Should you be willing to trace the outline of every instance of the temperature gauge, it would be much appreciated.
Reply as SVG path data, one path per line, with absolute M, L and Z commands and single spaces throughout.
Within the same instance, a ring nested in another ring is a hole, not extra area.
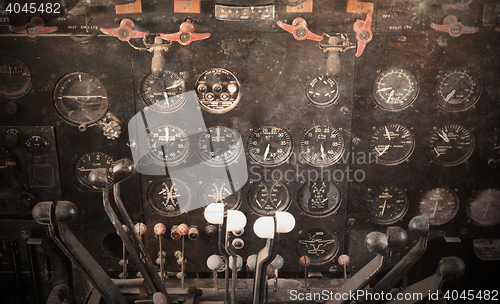
M 213 166 L 225 166 L 230 164 L 236 160 L 240 154 L 242 149 L 242 145 L 240 142 L 240 136 L 238 132 L 230 128 L 222 126 L 215 126 L 207 129 L 208 131 L 201 133 L 197 143 L 197 151 L 199 155 L 206 164 Z
M 77 161 L 75 167 L 75 173 L 77 178 L 80 183 L 90 189 L 98 189 L 93 187 L 90 183 L 88 179 L 90 172 L 97 168 L 102 168 L 106 169 L 108 182 L 111 186 L 113 182 L 113 176 L 112 171 L 114 162 L 112 158 L 106 154 L 101 152 L 91 152 L 93 153 L 88 153 L 80 157 Z
M 416 77 L 409 71 L 402 68 L 391 68 L 380 73 L 376 78 L 373 84 L 372 90 L 372 94 L 377 105 L 383 109 L 389 111 L 399 111 L 405 109 L 413 103 L 417 97 L 419 91 L 419 87 Z
M 239 102 L 241 95 L 241 88 L 238 80 L 233 73 L 227 70 L 219 68 L 215 68 L 206 71 L 200 75 L 196 82 L 195 86 L 198 100 L 203 109 L 211 113 L 220 114 L 225 113 L 233 109 Z
M 298 203 L 301 209 L 306 213 L 312 216 L 326 216 L 338 209 L 341 201 L 340 192 L 336 185 L 330 182 L 317 181 L 315 182 L 311 182 L 306 184 L 300 189 L 298 197 Z
M 154 182 L 148 190 L 148 200 L 152 208 L 159 214 L 169 217 L 175 217 L 189 210 L 191 199 L 191 194 L 187 185 L 178 179 L 170 178 L 164 178 Z
M 310 81 L 306 88 L 306 96 L 311 103 L 316 106 L 320 107 L 324 107 L 336 102 L 339 97 L 339 87 L 337 82 L 335 79 L 328 76 L 318 76 Z
M 275 214 L 276 211 L 283 211 L 287 209 L 291 201 L 290 192 L 284 184 L 280 182 L 273 182 L 275 183 L 261 181 L 261 182 L 254 184 L 250 190 L 249 195 L 249 206 L 258 214 L 271 216 Z
M 17 98 L 22 96 L 28 92 L 31 86 L 31 78 L 30 73 L 27 67 L 24 63 L 17 59 L 12 57 L 0 57 L 0 96 L 8 98 Z
M 462 71 L 454 70 L 456 71 L 447 72 L 437 78 L 439 82 L 436 88 L 434 95 L 440 107 L 448 111 L 457 112 L 466 110 L 473 106 L 479 99 L 481 92 L 481 82 L 478 76 L 471 74 L 466 71 Z
M 336 162 L 343 155 L 345 148 L 344 138 L 338 129 L 327 126 L 316 126 L 306 131 L 301 143 L 301 155 L 305 160 L 308 163 L 314 166 L 320 167 L 325 166 L 329 166 Z
M 240 206 L 241 202 L 241 191 L 237 190 L 236 189 L 233 183 L 226 180 L 218 179 L 213 180 L 213 181 L 203 184 L 199 190 L 198 195 L 199 202 L 201 203 L 201 206 L 206 206 L 212 203 L 223 203 L 225 214 L 229 210 L 235 210 Z
M 290 134 L 285 129 L 273 126 L 265 126 L 253 131 L 249 139 L 248 146 L 251 158 L 258 163 L 267 166 L 276 166 L 282 164 L 290 157 L 292 150 L 292 143 Z
M 467 211 L 470 218 L 477 224 L 481 226 L 492 226 L 500 223 L 500 191 L 496 189 L 487 189 L 482 192 L 470 203 L 468 205 Z
M 376 157 L 376 162 L 385 165 L 397 165 L 409 158 L 413 151 L 415 146 L 415 141 L 411 132 L 405 127 L 398 124 L 388 124 L 376 129 L 370 140 L 370 147 L 371 153 L 374 153 Z
M 155 77 L 151 74 L 148 74 L 143 80 L 141 84 L 141 94 L 144 101 L 149 106 L 154 105 L 153 109 L 159 112 L 167 113 L 176 111 L 183 106 L 187 99 L 186 91 L 186 86 L 184 80 L 176 73 L 170 71 L 166 71 L 161 77 Z
M 442 225 L 452 220 L 457 213 L 459 208 L 458 199 L 457 195 L 451 190 L 447 188 L 435 188 L 425 194 L 419 204 L 419 213 L 422 215 L 426 215 L 429 219 L 429 225 Z
M 166 163 L 167 165 L 174 166 L 179 164 L 187 157 L 188 153 L 189 144 L 187 136 L 183 130 L 175 126 L 165 125 L 154 127 L 148 135 L 147 141 L 148 155 L 152 156 L 152 159 L 157 162 Z
M 474 148 L 474 139 L 470 131 L 463 127 L 458 125 L 450 125 L 438 129 L 436 128 L 431 137 L 429 148 L 430 155 L 433 161 L 441 165 L 450 166 L 458 165 L 468 159 L 472 153 Z
M 408 199 L 404 191 L 396 187 L 390 186 L 392 187 L 381 187 L 373 191 L 370 191 L 364 205 L 366 214 L 372 222 L 385 225 L 394 223 L 401 219 L 407 212 L 409 205 Z

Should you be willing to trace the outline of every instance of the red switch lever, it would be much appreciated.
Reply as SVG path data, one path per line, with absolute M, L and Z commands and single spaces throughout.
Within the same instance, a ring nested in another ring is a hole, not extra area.
M 449 15 L 444 18 L 442 25 L 431 23 L 430 26 L 432 28 L 439 31 L 446 32 L 453 37 L 458 37 L 464 34 L 470 34 L 475 33 L 480 29 L 476 27 L 471 27 L 465 26 L 459 22 L 456 16 L 452 15 Z
M 366 46 L 366 44 L 372 40 L 373 36 L 371 29 L 372 13 L 371 9 L 367 11 L 366 19 L 365 21 L 361 20 L 358 20 L 354 23 L 353 28 L 356 33 L 357 33 L 356 38 L 358 42 L 358 44 L 357 51 L 355 55 L 356 57 L 360 57 L 362 54 Z
M 170 34 L 160 34 L 160 37 L 165 40 L 172 41 L 176 41 L 182 45 L 188 45 L 194 41 L 206 39 L 212 35 L 209 33 L 194 33 L 194 27 L 192 23 L 188 22 L 183 22 L 180 26 L 179 32 Z
M 101 32 L 107 35 L 114 36 L 121 40 L 122 41 L 128 41 L 132 38 L 141 38 L 147 36 L 148 34 L 144 32 L 133 30 L 132 29 L 134 25 L 134 23 L 131 19 L 125 18 L 120 22 L 120 26 L 118 28 L 112 29 L 100 28 Z
M 308 30 L 306 21 L 302 18 L 298 17 L 293 20 L 292 25 L 286 24 L 280 21 L 277 22 L 277 25 L 286 31 L 292 34 L 293 34 L 294 38 L 299 41 L 307 39 L 315 41 L 322 41 L 324 37 L 316 35 Z
M 35 38 L 39 35 L 41 34 L 50 33 L 54 32 L 58 30 L 58 27 L 45 27 L 44 24 L 44 20 L 43 18 L 38 16 L 33 16 L 35 17 L 32 17 L 29 23 L 28 23 L 23 26 L 9 26 L 10 30 L 17 33 L 26 34 L 27 37 L 31 38 Z

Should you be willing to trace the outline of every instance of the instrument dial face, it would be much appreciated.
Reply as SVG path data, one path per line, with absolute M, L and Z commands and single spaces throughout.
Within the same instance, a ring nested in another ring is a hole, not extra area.
M 232 182 L 225 180 L 220 179 L 216 179 L 208 183 L 203 184 L 199 190 L 198 194 L 198 198 L 202 206 L 206 206 L 212 203 L 223 203 L 225 214 L 229 210 L 235 210 L 240 206 L 241 202 L 241 191 L 236 189 Z
M 265 166 L 276 166 L 282 164 L 290 157 L 292 150 L 292 143 L 290 134 L 285 129 L 273 126 L 265 126 L 253 131 L 249 139 L 248 145 L 251 158 L 258 163 Z
M 59 114 L 70 123 L 78 125 L 89 125 L 99 120 L 104 116 L 108 109 L 108 100 L 106 88 L 102 84 L 97 78 L 88 74 L 79 72 L 75 72 L 64 76 L 56 85 L 53 96 L 55 106 Z
M 326 216 L 335 211 L 340 205 L 341 199 L 340 192 L 336 185 L 330 182 L 318 181 L 305 184 L 299 191 L 298 200 L 299 207 L 306 213 L 309 215 L 319 217 Z
M 178 179 L 170 178 L 164 178 L 154 182 L 148 190 L 148 200 L 152 208 L 159 214 L 169 217 L 175 217 L 189 210 L 189 206 L 191 202 L 191 194 L 187 185 Z
M 434 95 L 440 107 L 448 111 L 457 112 L 466 110 L 473 106 L 478 100 L 482 90 L 480 78 L 475 75 L 471 74 L 466 71 L 462 71 L 454 70 L 456 71 L 451 71 L 438 78 L 439 82 Z
M 261 182 L 254 184 L 250 190 L 249 195 L 249 205 L 252 209 L 252 210 L 261 215 L 270 216 L 274 215 L 276 211 L 283 211 L 288 208 L 291 201 L 290 191 L 282 182 L 265 182 L 261 181 Z
M 26 65 L 22 62 L 16 58 L 10 57 L 4 56 L 6 57 L 0 57 L 0 96 L 8 98 L 17 98 L 22 96 L 28 92 L 30 88 L 32 83 L 30 73 Z
M 372 88 L 372 93 L 376 103 L 378 105 L 383 109 L 389 111 L 399 111 L 405 109 L 413 103 L 417 97 L 419 91 L 419 87 L 416 77 L 409 71 L 402 68 L 391 68 L 380 73 L 376 78 Z
M 220 114 L 225 113 L 233 109 L 239 101 L 241 96 L 241 86 L 234 74 L 227 70 L 219 68 L 213 68 L 215 69 L 210 69 L 201 74 L 197 80 L 195 85 L 198 101 L 203 109 L 211 113 Z
M 299 238 L 297 245 L 297 251 L 300 257 L 304 256 L 308 256 L 310 259 L 310 265 L 320 265 L 330 261 L 334 258 L 337 253 L 339 249 L 339 244 L 337 238 L 330 232 L 324 229 L 318 228 L 309 230 L 301 236 Z
M 143 80 L 141 86 L 141 94 L 144 101 L 148 106 L 155 105 L 152 109 L 163 113 L 174 112 L 183 106 L 187 99 L 186 91 L 185 81 L 176 73 L 170 71 L 166 71 L 161 77 L 155 77 L 151 74 L 148 74 Z
M 240 136 L 238 132 L 230 128 L 222 126 L 215 126 L 207 129 L 207 131 L 202 133 L 199 138 L 197 144 L 197 150 L 199 155 L 206 164 L 213 166 L 225 166 L 230 164 L 237 159 L 241 152 Z
M 468 159 L 472 153 L 474 148 L 474 139 L 470 131 L 463 127 L 458 125 L 449 125 L 435 130 L 432 135 L 429 147 L 429 152 L 433 161 L 441 165 L 450 166 L 458 165 Z
M 487 189 L 482 192 L 470 203 L 469 203 L 467 211 L 470 218 L 477 224 L 481 226 L 492 226 L 500 223 L 500 191 L 496 189 Z
M 48 139 L 42 135 L 29 135 L 25 137 L 24 142 L 24 147 L 28 153 L 29 153 L 36 156 L 41 156 L 46 154 L 50 149 L 50 145 Z
M 340 131 L 335 128 L 327 126 L 316 126 L 308 130 L 307 130 L 301 142 L 301 154 L 306 162 L 314 166 L 320 167 L 332 165 L 334 163 L 343 155 L 345 149 L 345 145 L 343 137 Z
M 339 87 L 337 82 L 335 79 L 328 76 L 318 76 L 310 81 L 306 88 L 306 95 L 309 101 L 314 105 L 320 107 L 328 106 L 337 101 L 339 94 Z
M 0 193 L 7 191 L 17 186 L 22 179 L 23 171 L 22 166 L 15 154 L 5 147 L 0 147 Z
M 419 204 L 419 213 L 422 215 L 426 215 L 429 219 L 429 225 L 441 225 L 446 223 L 452 220 L 457 213 L 459 208 L 458 199 L 457 195 L 451 190 L 447 188 L 436 188 L 427 192 Z
M 397 165 L 409 158 L 413 151 L 415 146 L 415 141 L 411 132 L 405 127 L 398 124 L 388 124 L 376 129 L 370 141 L 370 151 L 375 154 L 376 162 L 385 165 Z
M 91 171 L 98 168 L 102 168 L 106 169 L 108 182 L 110 186 L 113 182 L 113 166 L 114 162 L 112 158 L 108 155 L 104 153 L 100 152 L 92 152 L 84 155 L 79 158 L 76 163 L 75 168 L 75 173 L 77 178 L 80 183 L 90 189 L 97 189 L 90 184 L 88 177 Z
M 168 125 L 156 126 L 149 134 L 147 141 L 147 148 L 154 161 L 165 163 L 171 166 L 177 165 L 183 161 L 188 155 L 189 144 L 187 136 L 183 130 L 177 127 Z
M 404 191 L 396 187 L 391 186 L 389 187 L 381 187 L 373 191 L 370 191 L 365 202 L 365 211 L 368 217 L 372 222 L 385 225 L 394 223 L 401 219 L 407 212 L 409 205 L 408 199 Z

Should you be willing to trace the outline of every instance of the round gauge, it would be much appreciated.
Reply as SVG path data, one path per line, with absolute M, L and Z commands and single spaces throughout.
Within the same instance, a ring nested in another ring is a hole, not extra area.
M 265 126 L 253 131 L 249 139 L 248 145 L 251 158 L 258 163 L 265 166 L 276 166 L 282 164 L 290 157 L 292 150 L 292 143 L 290 134 L 285 129 L 273 126 Z
M 226 180 L 220 179 L 216 179 L 212 181 L 202 185 L 198 192 L 198 199 L 201 206 L 206 206 L 212 203 L 223 203 L 225 214 L 229 210 L 235 210 L 240 206 L 241 202 L 241 191 L 236 189 L 233 183 Z
M 315 228 L 309 230 L 301 235 L 298 240 L 297 247 L 297 251 L 300 257 L 305 256 L 310 257 L 310 265 L 320 265 L 330 261 L 334 258 L 337 253 L 339 249 L 339 244 L 337 239 L 332 233 L 327 230 L 319 228 Z
M 481 93 L 481 81 L 478 77 L 465 71 L 460 71 L 456 70 L 444 74 L 443 76 L 438 78 L 439 82 L 436 88 L 434 95 L 438 103 L 443 109 L 454 112 L 463 111 L 468 109 L 474 105 L 478 100 Z
M 99 152 L 92 152 L 84 155 L 80 157 L 77 161 L 75 166 L 75 170 L 76 176 L 79 182 L 85 186 L 91 189 L 97 189 L 91 185 L 88 179 L 88 177 L 91 171 L 97 168 L 105 168 L 107 173 L 107 177 L 109 185 L 112 185 L 113 181 L 113 166 L 114 162 L 112 158 L 106 154 Z
M 383 109 L 389 111 L 399 111 L 405 109 L 413 103 L 417 97 L 419 91 L 419 87 L 416 77 L 409 71 L 402 68 L 391 68 L 380 73 L 376 78 L 373 84 L 372 91 L 373 96 L 377 105 Z
M 187 99 L 186 91 L 185 81 L 177 74 L 170 71 L 166 71 L 161 77 L 154 77 L 151 73 L 145 76 L 141 84 L 141 94 L 144 101 L 149 106 L 154 105 L 153 109 L 159 112 L 167 113 L 176 111 L 183 106 Z
M 238 132 L 230 128 L 222 126 L 216 126 L 209 128 L 199 136 L 197 144 L 197 151 L 202 160 L 207 164 L 213 166 L 225 166 L 230 164 L 236 160 L 240 154 L 243 146 L 240 143 L 240 136 Z
M 327 126 L 316 126 L 308 130 L 307 130 L 301 142 L 301 155 L 307 163 L 317 167 L 329 166 L 336 162 L 343 154 L 345 149 L 345 145 L 343 137 L 340 131 L 335 128 Z
M 28 92 L 31 86 L 31 78 L 30 73 L 27 67 L 24 63 L 17 59 L 12 57 L 2 56 L 0 59 L 0 96 L 8 98 L 17 98 L 22 96 Z
M 152 208 L 158 213 L 165 216 L 172 217 L 177 216 L 189 210 L 189 206 L 191 201 L 191 195 L 189 189 L 186 184 L 179 180 L 172 178 L 164 178 L 154 182 L 148 190 L 148 200 Z
M 309 101 L 314 105 L 320 107 L 328 106 L 337 101 L 339 97 L 339 87 L 337 82 L 335 79 L 328 76 L 318 76 L 309 82 L 306 88 L 306 95 Z
M 41 156 L 46 154 L 50 150 L 50 146 L 49 141 L 45 136 L 41 135 L 27 135 L 24 140 L 24 147 L 28 153 L 29 153 L 35 156 Z
M 84 126 L 94 123 L 104 116 L 108 109 L 108 99 L 106 89 L 97 78 L 88 74 L 79 72 L 75 72 L 64 76 L 56 85 L 53 96 L 55 107 L 62 118 L 73 124 Z
M 23 171 L 22 166 L 19 160 L 14 153 L 5 147 L 0 147 L 0 193 L 7 191 L 17 186 L 22 179 Z
M 188 138 L 184 131 L 177 127 L 168 125 L 162 125 L 154 128 L 148 135 L 147 146 L 149 153 L 156 162 L 161 162 L 171 166 L 177 165 L 183 161 L 187 157 L 189 145 Z
M 472 153 L 474 148 L 474 139 L 470 131 L 463 127 L 458 125 L 449 125 L 438 129 L 436 128 L 431 137 L 429 148 L 430 155 L 433 161 L 441 165 L 448 166 L 458 165 L 468 159 Z
M 426 215 L 429 219 L 429 225 L 441 225 L 446 223 L 453 219 L 456 214 L 457 214 L 459 206 L 457 195 L 451 190 L 447 188 L 436 188 L 426 193 L 422 199 L 419 204 L 419 213 L 422 215 Z
M 397 165 L 409 158 L 413 151 L 415 146 L 415 141 L 411 132 L 405 127 L 398 124 L 388 124 L 376 129 L 370 141 L 370 151 L 376 155 L 376 162 L 385 165 Z
M 261 182 L 254 184 L 250 190 L 248 199 L 249 201 L 249 205 L 252 209 L 252 210 L 261 215 L 265 215 L 270 216 L 274 215 L 276 211 L 283 211 L 287 209 L 291 201 L 290 191 L 283 183 L 279 182 L 265 182 L 261 181 Z
M 496 189 L 488 189 L 481 192 L 468 206 L 467 211 L 470 218 L 477 224 L 481 226 L 492 226 L 500 223 L 500 191 Z
M 332 182 L 317 181 L 305 184 L 299 191 L 298 200 L 299 207 L 308 215 L 322 217 L 320 216 L 325 216 L 335 211 L 340 206 L 341 198 L 339 189 Z
M 365 212 L 370 220 L 375 223 L 385 225 L 394 223 L 401 219 L 406 213 L 409 206 L 409 201 L 404 191 L 396 187 L 391 186 L 389 187 L 381 187 L 375 190 L 369 192 L 364 205 Z
M 197 80 L 195 85 L 198 101 L 203 109 L 211 113 L 220 114 L 225 113 L 233 109 L 239 102 L 241 95 L 241 86 L 234 74 L 227 70 L 219 68 L 213 68 L 202 73 Z

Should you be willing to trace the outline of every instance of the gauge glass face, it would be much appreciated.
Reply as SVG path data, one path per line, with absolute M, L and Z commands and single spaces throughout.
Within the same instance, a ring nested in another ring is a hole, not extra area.
M 155 77 L 151 74 L 148 74 L 143 80 L 141 86 L 141 94 L 144 101 L 149 106 L 154 105 L 153 110 L 164 113 L 174 112 L 183 106 L 187 99 L 186 91 L 185 81 L 176 73 L 170 71 L 166 71 L 161 77 Z
M 50 145 L 49 141 L 45 136 L 41 135 L 27 135 L 24 140 L 23 144 L 26 151 L 31 154 L 37 156 L 41 156 L 46 154 L 50 149 Z
M 397 165 L 409 158 L 413 151 L 414 150 L 415 142 L 413 135 L 407 128 L 398 124 L 388 124 L 376 129 L 370 141 L 370 151 L 376 156 L 376 162 L 385 165 Z
M 218 68 L 210 69 L 201 74 L 197 80 L 195 87 L 199 103 L 203 109 L 211 113 L 220 114 L 225 113 L 233 109 L 239 102 L 241 95 L 241 86 L 234 74 L 227 70 Z
M 394 223 L 401 219 L 407 212 L 409 205 L 408 199 L 404 191 L 396 187 L 390 186 L 382 187 L 369 192 L 365 202 L 365 211 L 368 217 L 372 222 L 385 225 Z
M 419 87 L 416 77 L 409 71 L 402 68 L 391 68 L 380 73 L 375 80 L 372 89 L 372 93 L 376 103 L 379 106 L 383 109 L 389 111 L 399 111 L 405 109 L 413 103 L 417 97 L 419 89 Z
M 236 189 L 233 183 L 226 180 L 218 179 L 203 184 L 199 190 L 198 194 L 198 198 L 201 203 L 201 206 L 206 206 L 212 203 L 224 203 L 224 211 L 226 214 L 227 210 L 235 210 L 240 206 L 241 202 L 241 191 Z
M 85 73 L 76 72 L 64 76 L 56 85 L 53 97 L 56 109 L 60 115 L 70 123 L 78 125 L 86 125 L 94 123 L 104 116 L 108 108 L 108 102 L 107 91 L 100 81 L 95 77 Z
M 298 197 L 298 204 L 303 211 L 309 215 L 319 217 L 328 215 L 336 210 L 340 205 L 341 199 L 340 192 L 337 186 L 330 182 L 317 181 L 313 182 L 307 183 L 300 189 Z
M 419 204 L 419 213 L 422 215 L 426 215 L 429 219 L 429 225 L 441 225 L 446 223 L 452 220 L 457 213 L 459 208 L 458 199 L 455 193 L 451 190 L 447 188 L 436 188 L 426 193 L 422 199 Z
M 22 96 L 28 92 L 31 86 L 31 78 L 30 73 L 27 67 L 24 63 L 17 59 L 12 57 L 2 56 L 0 59 L 0 96 L 8 98 L 17 98 Z
M 279 182 L 265 182 L 261 181 L 261 182 L 254 184 L 250 190 L 249 195 L 249 206 L 257 213 L 261 215 L 265 215 L 270 216 L 274 215 L 276 211 L 283 211 L 287 209 L 291 201 L 290 191 L 283 183 Z
M 500 191 L 496 189 L 487 189 L 480 193 L 468 206 L 468 214 L 471 219 L 478 225 L 483 226 L 492 226 L 500 223 Z
M 76 177 L 80 183 L 90 189 L 98 189 L 91 185 L 88 179 L 90 172 L 98 168 L 102 168 L 106 169 L 108 184 L 112 186 L 113 180 L 113 166 L 114 162 L 112 158 L 108 155 L 104 153 L 100 152 L 92 152 L 84 155 L 79 158 L 76 163 L 75 168 Z
M 290 134 L 285 129 L 273 126 L 265 126 L 253 131 L 249 139 L 248 145 L 251 158 L 258 163 L 265 166 L 275 166 L 283 163 L 290 157 L 292 150 L 292 143 Z
M 177 165 L 183 161 L 188 155 L 189 144 L 188 139 L 184 131 L 177 127 L 168 125 L 156 126 L 149 134 L 147 141 L 148 155 L 152 156 L 153 160 L 158 163 L 165 163 L 171 166 Z
M 297 247 L 297 251 L 300 257 L 305 256 L 309 256 L 311 265 L 320 265 L 330 261 L 334 258 L 337 253 L 339 249 L 339 244 L 337 238 L 330 232 L 324 229 L 318 228 L 309 230 L 301 236 L 298 240 Z
M 449 125 L 435 130 L 432 134 L 429 147 L 429 152 L 433 161 L 441 165 L 448 166 L 457 165 L 467 160 L 473 152 L 474 146 L 474 139 L 468 129 L 458 125 Z
M 310 81 L 306 88 L 306 95 L 309 101 L 314 105 L 320 107 L 328 106 L 337 101 L 339 94 L 339 87 L 337 82 L 335 79 L 328 76 L 318 76 Z
M 442 76 L 438 78 L 439 82 L 434 95 L 440 107 L 446 110 L 454 112 L 463 111 L 468 109 L 474 105 L 478 100 L 481 93 L 481 81 L 477 76 L 467 72 L 468 71 L 459 71 L 455 70 L 446 73 Z
M 14 153 L 5 147 L 0 147 L 0 193 L 7 191 L 17 186 L 21 180 L 23 175 L 23 171 L 22 166 L 19 160 Z
M 189 210 L 189 206 L 191 202 L 191 196 L 190 191 L 186 184 L 177 179 L 171 178 L 164 178 L 154 182 L 148 190 L 148 200 L 152 208 L 159 214 L 169 217 L 175 217 Z
M 207 131 L 202 133 L 198 139 L 197 146 L 197 151 L 199 155 L 206 164 L 213 166 L 225 166 L 230 164 L 237 159 L 241 152 L 242 146 L 240 143 L 240 134 L 231 128 L 220 126 L 207 128 Z
M 307 163 L 319 167 L 327 166 L 331 165 L 341 158 L 345 149 L 345 145 L 343 137 L 339 130 L 335 128 L 327 126 L 316 126 L 306 131 L 301 142 L 301 154 Z

